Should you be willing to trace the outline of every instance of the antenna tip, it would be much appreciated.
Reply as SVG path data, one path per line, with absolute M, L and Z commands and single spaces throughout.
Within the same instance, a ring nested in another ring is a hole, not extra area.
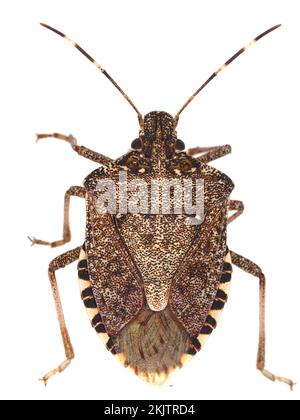
M 282 26 L 282 24 L 279 24 L 275 25 L 268 30 L 268 32 L 272 32 L 272 31 L 277 29 L 278 28 Z

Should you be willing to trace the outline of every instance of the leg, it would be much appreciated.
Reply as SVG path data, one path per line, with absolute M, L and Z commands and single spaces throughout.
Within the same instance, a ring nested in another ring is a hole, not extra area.
M 74 357 L 74 353 L 67 328 L 65 322 L 62 305 L 60 298 L 57 282 L 55 274 L 55 271 L 62 268 L 78 259 L 80 254 L 81 247 L 78 247 L 61 255 L 50 262 L 48 273 L 50 282 L 55 302 L 58 319 L 61 333 L 66 356 L 66 360 L 62 363 L 56 368 L 47 373 L 42 379 L 46 385 L 48 380 L 54 375 L 63 371 L 70 365 L 71 361 Z
M 65 193 L 64 204 L 64 212 L 63 235 L 63 239 L 52 242 L 49 242 L 42 240 L 34 238 L 29 238 L 33 245 L 37 244 L 42 245 L 48 245 L 51 247 L 55 247 L 63 245 L 71 240 L 71 235 L 69 218 L 69 214 L 70 200 L 71 196 L 75 196 L 79 197 L 84 198 L 86 194 L 86 190 L 82 187 L 77 186 L 73 186 Z
M 265 369 L 265 306 L 266 282 L 265 277 L 261 269 L 256 264 L 249 260 L 237 254 L 232 251 L 230 251 L 233 264 L 250 274 L 259 278 L 259 340 L 257 358 L 257 369 L 267 378 L 273 381 L 277 380 L 285 383 L 289 385 L 293 390 L 294 383 L 289 379 L 283 377 L 277 376 L 271 373 Z
M 76 138 L 71 135 L 67 136 L 62 134 L 57 133 L 54 133 L 50 134 L 37 134 L 37 141 L 44 138 L 53 138 L 60 139 L 69 143 L 73 149 L 75 151 L 80 155 L 88 159 L 98 163 L 104 166 L 105 167 L 109 167 L 113 162 L 113 160 L 103 155 L 93 151 L 83 146 L 79 146 L 78 147 Z
M 229 145 L 222 145 L 224 146 L 206 147 L 198 147 L 192 148 L 187 151 L 188 155 L 193 156 L 198 154 L 205 153 L 205 154 L 196 159 L 202 163 L 206 164 L 209 162 L 224 156 L 230 153 L 231 153 L 231 146 Z
M 233 211 L 236 210 L 234 214 L 233 214 L 228 218 L 227 223 L 228 224 L 232 222 L 242 214 L 244 210 L 244 205 L 242 201 L 230 200 L 229 203 L 228 209 L 229 211 Z

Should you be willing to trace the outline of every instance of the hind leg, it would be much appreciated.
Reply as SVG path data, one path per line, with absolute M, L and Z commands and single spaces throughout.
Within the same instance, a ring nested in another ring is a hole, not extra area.
M 71 362 L 74 357 L 74 352 L 64 318 L 63 309 L 61 301 L 56 278 L 55 273 L 58 269 L 63 268 L 69 264 L 73 262 L 79 258 L 81 247 L 78 247 L 57 257 L 49 263 L 49 268 L 48 273 L 51 286 L 55 303 L 59 324 L 64 347 L 66 359 L 56 368 L 47 373 L 42 379 L 46 385 L 48 380 L 54 375 L 61 372 L 67 368 Z
M 270 372 L 265 369 L 265 306 L 266 286 L 266 282 L 265 277 L 260 267 L 251 261 L 239 255 L 232 251 L 230 251 L 231 255 L 232 263 L 241 269 L 252 275 L 257 277 L 259 280 L 259 340 L 257 356 L 257 369 L 267 378 L 273 381 L 278 381 L 283 382 L 289 385 L 292 390 L 294 385 L 293 381 L 284 377 L 278 376 Z

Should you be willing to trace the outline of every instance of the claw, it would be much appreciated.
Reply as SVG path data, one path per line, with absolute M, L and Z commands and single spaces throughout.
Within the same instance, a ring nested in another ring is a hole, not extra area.
M 43 378 L 41 378 L 38 380 L 43 382 L 45 387 L 47 386 L 47 379 Z
M 36 133 L 36 143 L 42 138 L 44 138 L 42 136 L 44 135 Z
M 38 245 L 42 245 L 51 246 L 51 243 L 50 242 L 37 239 L 38 238 L 28 236 L 27 238 L 31 241 L 31 246 L 38 244 Z
M 48 373 L 42 378 L 41 377 L 40 381 L 43 381 L 45 386 L 47 386 L 48 380 L 53 376 L 64 371 L 70 364 L 71 363 L 71 359 L 67 359 L 56 368 L 52 370 Z
M 293 387 L 297 384 L 291 380 L 287 378 L 279 376 L 277 376 L 268 371 L 264 369 L 261 372 L 265 377 L 274 382 L 277 381 L 287 384 L 290 388 L 292 392 L 293 391 Z
M 72 135 L 71 134 L 67 136 L 59 133 L 55 133 L 49 134 L 50 133 L 42 134 L 37 133 L 36 136 L 36 141 L 37 143 L 40 139 L 49 138 L 54 138 L 59 139 L 65 141 L 71 145 L 71 147 L 75 147 L 77 145 L 77 141 L 75 137 Z
M 36 241 L 37 240 L 33 237 L 27 236 L 27 237 L 31 243 L 31 248 L 34 244 L 35 246 Z

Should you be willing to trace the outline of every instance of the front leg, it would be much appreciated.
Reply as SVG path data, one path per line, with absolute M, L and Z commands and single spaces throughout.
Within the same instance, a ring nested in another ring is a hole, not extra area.
M 70 199 L 73 196 L 82 197 L 80 198 L 85 198 L 86 192 L 85 188 L 78 186 L 74 186 L 69 188 L 69 190 L 65 193 L 64 204 L 64 214 L 63 233 L 63 237 L 62 239 L 51 242 L 46 241 L 38 239 L 34 237 L 28 237 L 32 244 L 33 245 L 37 244 L 40 245 L 47 245 L 51 247 L 57 247 L 65 244 L 66 243 L 70 242 L 71 238 L 71 234 L 69 217 Z
M 54 138 L 59 139 L 65 141 L 71 145 L 72 149 L 78 153 L 79 155 L 84 157 L 95 162 L 96 162 L 105 167 L 109 167 L 113 163 L 113 159 L 112 159 L 89 149 L 84 146 L 79 146 L 75 137 L 72 135 L 67 136 L 62 134 L 57 133 L 54 133 L 50 134 L 37 134 L 37 142 L 41 139 L 48 138 Z
M 200 162 L 206 164 L 212 161 L 231 153 L 231 146 L 229 145 L 222 145 L 224 146 L 204 147 L 197 147 L 188 149 L 187 154 L 191 156 L 193 156 L 204 153 L 204 154 L 195 158 Z

